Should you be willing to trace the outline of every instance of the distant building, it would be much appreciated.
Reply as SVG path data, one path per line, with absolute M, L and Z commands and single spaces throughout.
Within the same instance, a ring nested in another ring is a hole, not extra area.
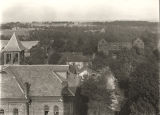
M 90 58 L 86 56 L 85 57 L 82 53 L 76 52 L 66 52 L 61 54 L 62 56 L 62 58 L 60 60 L 61 62 L 64 61 L 62 62 L 68 65 L 73 65 L 77 67 L 77 69 L 81 69 L 82 68 L 90 65 L 91 63 Z
M 105 29 L 104 28 L 100 29 L 92 29 L 86 30 L 83 32 L 85 32 L 98 33 L 105 33 Z
M 125 48 L 126 49 L 132 49 L 130 48 L 135 47 L 139 48 L 144 49 L 144 42 L 139 38 L 136 39 L 132 42 L 108 42 L 104 39 L 101 39 L 98 43 L 98 52 L 102 52 L 106 55 L 110 54 L 109 53 L 109 52 L 118 51 Z
M 110 54 L 109 53 L 109 48 L 108 50 L 109 45 L 107 41 L 105 39 L 101 39 L 98 43 L 98 52 L 102 52 L 106 55 Z
M 138 47 L 136 48 L 144 49 L 144 43 L 142 39 L 138 38 L 134 40 L 133 43 L 133 47 Z
M 99 73 L 95 71 L 88 67 L 83 67 L 83 68 L 77 71 L 78 75 L 81 79 L 81 81 L 84 81 L 84 79 L 87 79 L 91 77 L 95 79 L 99 76 Z
M 13 27 L 12 30 L 16 30 L 20 29 L 20 27 Z

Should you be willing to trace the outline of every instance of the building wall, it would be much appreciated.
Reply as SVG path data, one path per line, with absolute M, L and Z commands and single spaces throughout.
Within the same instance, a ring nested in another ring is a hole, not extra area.
M 17 115 L 26 115 L 26 110 L 25 106 L 26 108 L 25 103 L 19 102 L 1 102 L 0 105 L 0 109 L 3 109 L 4 111 L 4 115 L 13 115 L 13 111 L 15 108 L 18 109 L 19 114 Z
M 67 103 L 63 104 L 65 103 L 59 101 L 51 102 L 47 101 L 49 102 L 32 102 L 29 109 L 30 113 L 29 111 L 29 115 L 44 115 L 44 107 L 46 104 L 49 108 L 49 110 L 48 115 L 54 115 L 54 106 L 58 106 L 59 110 L 59 115 L 73 115 L 73 103 L 69 102 L 71 103 Z M 26 106 L 25 102 L 21 103 L 23 102 L 2 102 L 4 103 L 0 103 L 0 109 L 3 109 L 4 111 L 4 115 L 14 115 L 13 112 L 13 111 L 16 107 L 18 110 L 18 115 L 26 115 Z
M 120 50 L 124 48 L 131 49 L 132 47 L 136 47 L 142 49 L 144 49 L 144 42 L 139 38 L 137 38 L 137 39 L 132 42 L 134 43 L 128 42 L 108 42 L 103 39 L 98 42 L 98 52 L 102 52 L 106 55 L 110 54 L 109 53 L 109 51 L 116 51 Z
M 63 106 L 63 102 L 32 102 L 32 104 L 30 106 L 30 115 L 44 115 L 44 108 L 46 105 L 50 108 L 49 109 L 48 115 L 54 115 L 54 107 L 55 105 L 59 107 L 59 115 L 63 115 L 64 110 L 63 112 L 64 108 L 63 110 L 64 107 Z

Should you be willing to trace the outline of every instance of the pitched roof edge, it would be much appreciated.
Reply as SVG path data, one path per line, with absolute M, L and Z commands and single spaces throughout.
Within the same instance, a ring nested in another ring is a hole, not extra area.
M 53 71 L 52 72 L 62 84 L 64 82 L 60 79 L 59 75 L 55 74 L 57 73 Z M 69 88 L 68 86 L 67 89 L 71 94 L 72 96 L 76 96 L 75 95 Z
M 17 84 L 21 91 L 24 95 L 26 98 L 25 94 L 25 91 L 23 85 L 20 80 L 18 80 L 16 75 L 12 72 L 12 71 L 8 66 L 8 72 L 13 75 L 17 83 Z
M 26 47 L 24 47 L 20 40 L 16 37 L 15 32 L 13 34 L 8 42 L 2 51 L 8 51 L 6 49 L 11 46 L 10 45 L 13 45 L 13 43 L 16 43 L 16 46 L 15 47 L 18 48 L 18 51 L 21 51 L 26 49 Z M 12 51 L 12 50 L 14 51 L 13 49 L 11 50 Z M 12 42 L 14 42 L 12 43 Z M 15 45 L 15 44 L 14 44 Z M 20 48 L 21 47 L 21 48 Z
M 53 70 L 52 72 L 61 83 L 63 82 Z
M 71 96 L 75 96 L 75 94 L 68 88 L 67 87 L 68 91 L 73 95 Z
M 16 40 L 17 44 L 19 45 L 17 46 L 20 51 L 21 51 L 20 47 L 19 46 L 20 44 L 18 42 L 20 41 Z M 24 46 L 23 45 L 23 47 L 24 47 Z

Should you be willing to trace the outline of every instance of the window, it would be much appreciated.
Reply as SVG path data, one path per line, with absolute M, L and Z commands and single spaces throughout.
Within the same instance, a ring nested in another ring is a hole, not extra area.
M 16 53 L 14 54 L 13 63 L 17 63 L 18 61 L 18 53 Z
M 13 115 L 18 115 L 18 109 L 16 108 L 14 109 L 13 110 Z
M 55 105 L 54 108 L 54 115 L 59 115 L 59 109 L 57 105 Z
M 0 115 L 4 115 L 4 109 L 0 109 Z
M 10 63 L 11 61 L 11 54 L 6 54 L 6 64 Z
M 48 115 L 49 111 L 49 107 L 50 106 L 46 105 L 44 107 L 44 115 Z

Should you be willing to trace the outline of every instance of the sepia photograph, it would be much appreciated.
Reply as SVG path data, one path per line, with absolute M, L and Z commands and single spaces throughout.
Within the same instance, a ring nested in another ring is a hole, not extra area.
M 160 64 L 160 47 L 159 0 L 0 0 L 0 115 L 160 115 L 160 86 L 159 66 Z

